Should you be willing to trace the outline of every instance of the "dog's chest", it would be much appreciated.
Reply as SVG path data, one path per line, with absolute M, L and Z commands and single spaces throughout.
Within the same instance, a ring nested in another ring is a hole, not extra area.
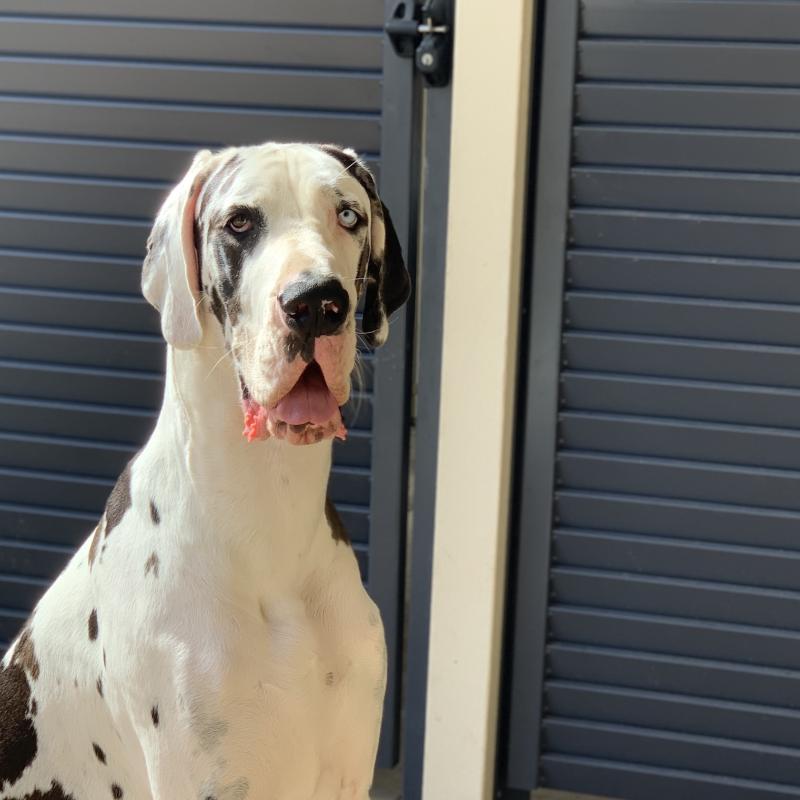
M 228 629 L 230 636 L 214 659 L 211 675 L 185 675 L 193 701 L 192 723 L 196 740 L 227 765 L 217 781 L 223 786 L 245 776 L 255 797 L 263 785 L 266 797 L 305 798 L 365 797 L 370 781 L 385 686 L 386 656 L 383 630 L 378 611 L 354 574 L 333 574 L 305 586 L 302 592 L 261 597 L 254 614 L 239 615 Z M 218 742 L 209 742 L 209 730 L 223 730 Z

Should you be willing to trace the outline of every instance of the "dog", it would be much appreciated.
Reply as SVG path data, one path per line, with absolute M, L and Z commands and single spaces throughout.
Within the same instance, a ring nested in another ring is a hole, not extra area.
M 147 244 L 142 277 L 143 296 L 158 310 L 167 348 L 164 402 L 150 440 L 121 473 L 98 525 L 42 599 L 0 665 L 0 797 L 4 800 L 367 800 L 374 769 L 385 687 L 386 651 L 380 614 L 362 586 L 357 562 L 336 510 L 326 498 L 333 438 L 346 436 L 340 409 L 347 402 L 357 349 L 356 305 L 363 301 L 362 328 L 366 341 L 376 347 L 387 339 L 389 315 L 407 300 L 411 286 L 396 233 L 369 170 L 353 151 L 330 145 L 270 144 L 199 153 L 159 212 Z

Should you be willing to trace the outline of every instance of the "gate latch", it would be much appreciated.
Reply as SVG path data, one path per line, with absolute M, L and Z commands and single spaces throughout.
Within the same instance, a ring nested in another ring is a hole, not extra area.
M 450 82 L 452 25 L 450 18 L 450 0 L 426 0 L 420 8 L 413 0 L 404 0 L 396 4 L 393 12 L 384 29 L 390 40 L 395 51 L 401 57 L 414 58 L 417 70 L 422 74 L 427 84 L 432 87 L 446 86 Z

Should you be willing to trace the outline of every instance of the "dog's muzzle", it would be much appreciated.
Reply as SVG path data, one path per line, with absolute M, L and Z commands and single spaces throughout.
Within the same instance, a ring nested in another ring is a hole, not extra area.
M 325 373 L 331 346 L 346 324 L 350 307 L 348 294 L 338 279 L 328 276 L 321 278 L 303 275 L 283 289 L 276 300 L 287 332 L 286 348 L 287 360 L 291 363 L 299 356 L 306 364 L 295 383 L 274 407 L 266 408 L 255 402 L 248 393 L 243 391 L 245 422 L 244 434 L 249 441 L 271 437 L 285 439 L 294 444 L 310 444 L 332 437 L 345 438 L 346 432 L 337 400 L 327 383 Z

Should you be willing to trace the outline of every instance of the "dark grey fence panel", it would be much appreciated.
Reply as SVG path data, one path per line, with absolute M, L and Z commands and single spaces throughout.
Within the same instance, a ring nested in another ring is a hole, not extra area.
M 800 3 L 736 0 L 548 0 L 546 12 L 533 235 L 527 374 L 521 409 L 518 546 L 510 644 L 509 762 L 499 784 L 509 794 L 542 786 L 632 800 L 747 800 L 800 797 L 800 307 L 800 77 Z
M 6 13 L 0 18 L 0 52 L 28 56 L 94 58 L 127 59 L 230 65 L 264 65 L 266 52 L 271 64 L 285 67 L 342 69 L 375 71 L 381 59 L 381 41 L 372 30 L 325 28 L 318 18 L 313 26 L 277 27 L 242 20 L 237 13 L 237 19 L 212 23 L 166 20 L 128 19 L 122 24 L 109 24 L 109 20 L 83 17 L 13 15 Z M 136 14 L 141 4 L 126 3 L 129 14 Z M 294 4 L 295 8 L 302 10 L 301 4 Z M 370 21 L 372 8 L 369 3 Z
M 800 26 L 793 3 L 782 0 L 757 0 L 753 2 L 741 2 L 737 0 L 649 0 L 646 4 L 636 0 L 584 0 L 582 7 L 582 26 L 584 35 L 596 36 L 701 39 L 714 40 L 787 41 L 797 42 L 800 38 Z
M 164 353 L 157 317 L 139 293 L 141 259 L 151 221 L 169 187 L 181 176 L 196 149 L 277 140 L 331 141 L 357 148 L 376 169 L 381 150 L 383 6 L 379 0 L 238 3 L 234 20 L 219 3 L 168 0 L 159 3 L 86 0 L 17 3 L 0 1 L 0 651 L 47 584 L 93 527 L 118 472 L 151 431 L 161 399 Z M 367 576 L 373 472 L 372 459 L 374 357 L 364 352 L 364 384 L 345 414 L 350 428 L 349 442 L 336 447 L 330 493 L 349 529 L 363 572 Z
M 183 0 L 141 0 L 133 4 L 127 0 L 71 0 L 55 6 L 50 0 L 1 0 L 0 13 L 72 20 L 108 20 L 126 26 L 130 21 L 151 20 L 171 22 L 230 23 L 229 9 L 215 0 L 194 0 L 190 4 Z M 382 25 L 383 15 L 381 5 L 370 0 L 339 0 L 335 3 L 325 2 L 297 2 L 287 3 L 282 0 L 244 0 L 236 6 L 236 20 L 237 24 L 256 23 L 275 25 L 297 25 L 330 28 L 370 28 L 374 30 Z

